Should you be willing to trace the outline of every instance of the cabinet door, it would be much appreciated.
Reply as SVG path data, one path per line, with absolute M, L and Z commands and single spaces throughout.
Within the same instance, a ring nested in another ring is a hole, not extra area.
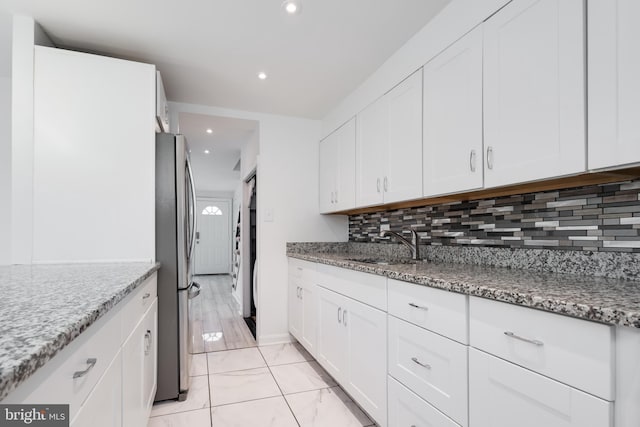
M 122 350 L 123 358 L 122 374 L 123 382 L 123 427 L 134 427 L 143 425 L 147 422 L 153 402 L 156 389 L 157 352 L 157 299 L 145 314 L 125 343 Z
M 432 427 L 460 427 L 455 422 L 448 418 L 435 408 L 398 382 L 393 377 L 388 377 L 388 399 L 389 427 L 405 427 L 409 426 Z
M 482 188 L 483 182 L 482 76 L 483 27 L 479 26 L 424 66 L 424 78 L 423 161 L 424 197 Z
M 343 313 L 343 320 L 342 324 L 348 332 L 348 369 L 348 375 L 347 390 L 357 402 L 361 406 L 370 414 L 379 425 L 385 426 L 387 419 L 387 396 L 386 392 L 387 356 L 384 350 L 386 346 L 387 328 L 386 313 L 382 311 L 356 301 L 349 299 L 347 309 Z
M 422 92 L 422 68 L 405 80 L 385 95 L 384 103 L 387 109 L 386 123 L 388 123 L 387 139 L 383 158 L 387 163 L 386 172 L 382 177 L 385 203 L 414 199 L 422 197 Z
M 71 427 L 122 427 L 122 378 L 121 374 L 122 364 L 122 357 L 119 351 L 116 356 L 86 400 L 71 423 Z M 146 419 L 144 423 L 139 425 L 146 425 Z
M 338 153 L 337 155 L 338 139 L 337 131 L 327 137 L 319 143 L 319 201 L 320 213 L 328 213 L 336 210 L 335 203 L 336 180 Z
M 585 112 L 584 9 L 583 0 L 518 0 L 508 4 L 485 23 L 484 40 L 484 77 L 485 187 L 492 187 L 577 173 L 585 170 Z
M 300 341 L 302 337 L 302 306 L 300 298 L 301 287 L 300 286 L 300 279 L 289 276 L 289 300 L 288 304 L 289 310 L 289 331 L 294 337 Z
M 318 291 L 318 313 L 317 360 L 336 380 L 341 382 L 346 380 L 347 356 L 347 332 L 342 323 L 344 310 L 346 306 L 346 298 L 338 294 L 321 287 L 317 287 Z
M 474 349 L 470 349 L 469 355 L 470 419 L 470 426 L 495 427 L 571 427 L 612 427 L 613 404 L 555 381 Z
M 353 118 L 339 129 L 337 148 L 337 167 L 335 203 L 335 210 L 343 210 L 350 209 L 355 207 L 355 183 L 356 177 L 355 173 L 356 161 L 356 119 Z
M 358 114 L 357 118 L 358 122 L 356 148 L 356 205 L 360 207 L 379 204 L 383 203 L 383 181 L 387 160 L 387 139 L 388 133 L 387 110 L 384 96 Z
M 300 290 L 301 319 L 301 337 L 300 341 L 310 354 L 315 357 L 316 349 L 317 309 L 317 295 L 316 286 L 311 283 L 304 283 Z
M 640 83 L 640 50 L 637 43 L 640 38 L 640 28 L 638 24 L 640 17 L 640 3 L 636 0 L 610 0 L 608 1 L 590 1 L 588 5 L 588 68 L 589 72 L 588 87 L 588 163 L 589 169 L 594 169 L 640 162 Z

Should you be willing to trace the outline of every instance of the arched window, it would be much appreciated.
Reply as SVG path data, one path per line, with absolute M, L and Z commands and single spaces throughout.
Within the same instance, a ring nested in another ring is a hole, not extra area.
M 216 206 L 208 206 L 204 208 L 202 212 L 202 215 L 223 215 L 222 211 Z

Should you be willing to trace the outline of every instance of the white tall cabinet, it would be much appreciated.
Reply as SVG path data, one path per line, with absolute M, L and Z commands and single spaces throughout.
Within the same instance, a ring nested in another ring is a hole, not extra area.
M 422 195 L 422 70 L 421 68 L 379 99 L 358 114 L 356 154 L 356 206 L 360 207 L 418 198 Z
M 588 1 L 588 70 L 589 74 L 588 87 L 588 132 L 589 140 L 588 165 L 590 169 L 597 169 L 640 162 L 640 64 L 640 50 L 637 45 L 640 38 L 640 2 L 633 0 L 620 0 L 598 1 Z
M 508 4 L 484 23 L 484 110 L 485 188 L 578 173 L 585 170 L 585 109 L 584 0 L 517 0 Z
M 319 143 L 319 157 L 320 161 L 319 174 L 320 213 L 326 213 L 355 208 L 355 170 L 356 130 L 356 121 L 354 117 Z
M 424 196 L 431 196 L 480 188 L 483 186 L 483 144 L 482 99 L 483 29 L 480 25 L 424 66 L 423 143 L 423 182 Z
M 140 63 L 61 49 L 36 46 L 34 52 L 34 131 L 32 196 L 33 200 L 33 262 L 136 261 L 155 260 L 155 118 L 156 74 L 154 65 Z

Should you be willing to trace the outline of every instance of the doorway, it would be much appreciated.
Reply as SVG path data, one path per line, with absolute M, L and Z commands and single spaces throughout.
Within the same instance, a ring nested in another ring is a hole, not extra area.
M 194 271 L 196 275 L 223 274 L 229 274 L 231 270 L 232 241 L 231 234 L 231 200 L 227 199 L 207 198 L 198 198 L 196 206 L 197 219 L 196 244 L 195 248 Z

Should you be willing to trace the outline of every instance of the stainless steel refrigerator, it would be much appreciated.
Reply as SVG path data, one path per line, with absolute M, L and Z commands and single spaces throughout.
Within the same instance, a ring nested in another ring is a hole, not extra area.
M 158 274 L 158 383 L 155 401 L 174 399 L 185 400 L 190 385 L 191 345 L 192 341 L 190 328 L 189 313 L 190 300 L 199 294 L 199 285 L 193 283 L 191 270 L 194 249 L 196 222 L 195 207 L 195 191 L 189 158 L 187 143 L 184 136 L 165 133 L 158 133 L 156 139 L 156 258 L 161 264 Z

